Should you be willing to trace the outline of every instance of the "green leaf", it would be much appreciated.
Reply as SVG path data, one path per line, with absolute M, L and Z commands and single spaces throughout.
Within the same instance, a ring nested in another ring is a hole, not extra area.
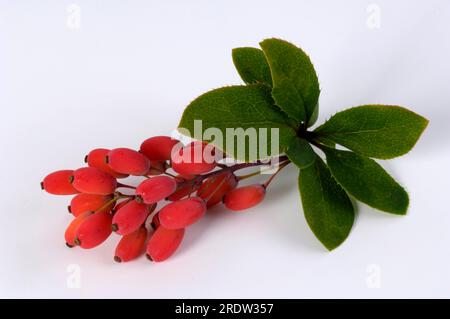
M 309 127 L 315 124 L 318 118 L 319 114 L 319 103 L 318 101 L 316 106 L 313 112 L 310 117 L 307 124 L 307 127 Z
M 300 122 L 306 122 L 310 127 L 317 119 L 317 114 L 318 100 L 320 92 L 318 80 L 316 73 L 309 57 L 301 49 L 290 43 L 283 40 L 275 39 L 267 39 L 259 43 L 264 52 L 270 67 L 272 78 L 274 88 L 272 94 L 277 105 L 292 118 Z
M 353 206 L 347 194 L 337 183 L 332 176 L 328 168 L 321 158 L 317 157 L 313 165 L 300 170 L 299 181 L 299 187 L 305 216 L 308 223 L 314 234 L 328 250 L 332 250 L 340 245 L 348 237 L 354 221 L 355 215 Z
M 341 186 L 350 194 L 360 201 L 380 210 L 394 214 L 402 215 L 406 214 L 409 203 L 409 198 L 407 192 L 375 161 L 352 152 L 332 149 L 325 149 L 326 156 L 328 165 L 334 177 Z
M 313 164 L 317 156 L 309 143 L 305 140 L 301 138 L 293 138 L 286 152 L 286 154 L 291 161 L 299 168 L 306 168 Z
M 383 159 L 390 159 L 404 154 L 410 151 L 414 146 L 424 130 L 427 126 L 428 120 L 417 114 L 404 108 L 397 106 L 373 105 L 365 105 L 348 109 L 338 113 L 332 117 L 324 124 L 315 130 L 319 139 L 325 139 L 342 145 L 364 156 Z
M 268 158 L 284 152 L 295 133 L 294 129 L 288 124 L 288 119 L 273 103 L 269 89 L 266 85 L 258 84 L 243 86 L 233 86 L 216 89 L 208 92 L 200 96 L 188 105 L 184 112 L 179 125 L 181 133 L 188 135 L 192 137 L 210 142 L 231 156 L 240 160 L 249 161 Z M 201 120 L 202 127 L 196 133 L 194 129 L 195 120 Z M 248 136 L 256 133 L 256 139 L 251 140 Z M 205 132 L 213 135 L 211 137 L 203 136 Z M 267 138 L 263 135 L 267 132 Z M 267 146 L 266 151 L 262 148 Z
M 262 50 L 256 48 L 246 47 L 242 47 L 240 48 L 236 48 L 232 50 L 232 54 L 233 62 L 239 74 L 245 83 L 249 84 L 260 83 L 264 83 L 272 87 L 272 80 L 269 66 Z

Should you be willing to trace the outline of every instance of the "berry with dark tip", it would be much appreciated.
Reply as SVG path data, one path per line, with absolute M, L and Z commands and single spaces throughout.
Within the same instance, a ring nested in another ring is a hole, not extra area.
M 117 246 L 116 245 L 114 260 L 117 262 L 126 262 L 135 259 L 144 254 L 145 250 L 145 246 L 148 232 L 146 228 L 142 226 L 139 229 L 132 233 L 124 236 L 121 238 Z
M 135 200 L 128 203 L 119 209 L 114 215 L 112 222 L 112 228 L 117 234 L 122 235 L 126 235 L 131 233 L 135 231 L 142 225 L 143 225 L 149 215 L 153 212 L 156 207 L 156 205 L 149 206 L 143 203 L 140 203 Z
M 60 170 L 47 175 L 41 183 L 41 188 L 47 192 L 54 195 L 70 195 L 80 193 L 72 184 L 73 177 L 74 171 L 72 170 Z
M 153 204 L 158 202 L 164 199 L 170 195 L 175 191 L 177 187 L 177 183 L 174 178 L 167 176 L 156 176 L 143 181 L 139 185 L 136 189 L 136 194 L 143 203 L 148 204 Z
M 207 208 L 204 200 L 198 197 L 189 198 L 170 203 L 161 209 L 158 214 L 161 225 L 168 229 L 179 229 L 184 228 L 194 223 L 200 219 L 205 213 Z
M 153 234 L 149 241 L 147 245 L 146 254 L 148 259 L 155 262 L 161 262 L 169 258 L 177 249 L 181 243 L 184 236 L 185 230 L 183 229 L 172 230 L 164 228 L 163 226 L 159 226 Z
M 126 148 L 117 148 L 110 151 L 107 156 L 106 160 L 109 166 L 115 171 L 123 174 L 127 174 L 131 175 L 138 176 L 146 175 L 150 168 L 150 161 L 142 154 L 134 150 Z
M 107 173 L 115 178 L 125 178 L 129 175 L 125 174 L 122 174 L 115 171 L 106 163 L 106 157 L 110 151 L 111 150 L 102 148 L 92 150 L 85 158 L 85 161 L 88 165 L 90 167 L 94 167 L 99 169 Z
M 115 178 L 97 168 L 91 167 L 86 167 L 75 170 L 73 174 L 73 180 L 72 184 L 74 188 L 83 193 L 88 194 L 106 195 L 114 193 L 117 186 L 117 182 Z
M 99 245 L 105 241 L 110 235 L 112 231 L 111 229 L 112 215 L 106 212 L 100 212 L 89 215 L 79 226 L 76 231 L 76 235 L 74 241 L 74 243 L 82 248 L 87 249 L 93 248 Z
M 78 228 L 86 219 L 89 216 L 94 213 L 88 211 L 78 215 L 77 217 L 73 219 L 66 229 L 64 236 L 65 238 L 66 245 L 71 248 L 77 245 L 74 242 Z
M 227 208 L 234 211 L 238 211 L 247 209 L 257 205 L 263 200 L 265 196 L 266 190 L 264 186 L 260 184 L 256 184 L 233 189 L 225 195 L 223 202 Z

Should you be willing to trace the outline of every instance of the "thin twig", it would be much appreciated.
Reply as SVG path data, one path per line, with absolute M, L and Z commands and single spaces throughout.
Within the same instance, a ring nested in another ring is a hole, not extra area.
M 290 161 L 287 161 L 281 164 L 280 165 L 278 169 L 263 185 L 266 188 L 266 190 L 272 181 L 282 169 L 291 163 Z

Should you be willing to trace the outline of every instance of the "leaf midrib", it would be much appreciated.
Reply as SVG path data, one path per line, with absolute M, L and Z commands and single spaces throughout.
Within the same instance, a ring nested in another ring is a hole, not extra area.
M 328 132 L 324 131 L 324 132 L 319 130 L 318 133 L 324 133 L 324 135 L 329 135 L 333 136 L 340 135 L 348 135 L 364 133 L 380 132 L 388 130 L 392 128 L 408 128 L 413 126 L 415 125 L 405 124 L 404 125 L 392 126 L 386 126 L 385 124 L 383 128 L 366 130 L 350 131 L 344 131 Z

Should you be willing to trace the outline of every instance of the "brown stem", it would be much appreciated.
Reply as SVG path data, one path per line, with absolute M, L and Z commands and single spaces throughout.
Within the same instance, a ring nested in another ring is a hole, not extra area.
M 201 180 L 217 175 L 219 175 L 225 172 L 229 171 L 234 173 L 235 171 L 247 168 L 266 165 L 270 165 L 270 163 L 274 161 L 272 161 L 268 163 L 264 163 L 260 161 L 256 161 L 258 162 L 235 164 L 237 165 L 227 167 L 221 170 L 216 171 L 200 176 L 201 178 L 202 176 Z M 278 162 L 283 162 L 287 160 L 288 160 L 287 156 L 281 156 L 277 158 Z
M 277 171 L 263 184 L 264 188 L 266 188 L 266 190 L 272 181 L 281 170 L 285 167 L 290 164 L 290 161 L 286 161 L 286 162 L 281 163 Z
M 105 209 L 110 205 L 113 203 L 115 203 L 119 198 L 120 200 L 121 196 L 119 193 L 115 193 L 113 198 L 107 202 L 94 212 L 94 213 L 103 211 Z
M 124 188 L 135 189 L 137 188 L 133 186 L 120 183 L 117 183 L 117 188 Z
M 261 169 L 255 172 L 244 175 L 237 176 L 237 178 L 239 181 L 247 179 L 261 174 L 265 171 L 267 171 L 271 169 L 267 168 L 268 169 Z M 287 160 L 282 162 L 281 161 L 280 165 L 284 163 L 290 160 Z

